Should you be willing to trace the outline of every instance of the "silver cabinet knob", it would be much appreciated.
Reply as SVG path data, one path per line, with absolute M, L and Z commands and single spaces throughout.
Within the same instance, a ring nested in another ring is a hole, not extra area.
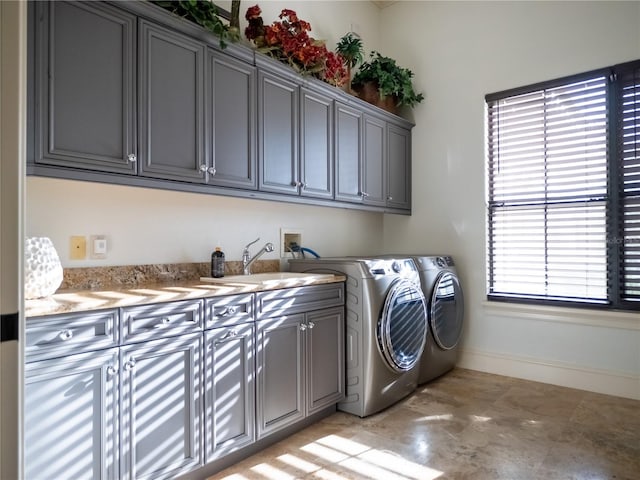
M 62 341 L 66 341 L 71 339 L 73 336 L 73 331 L 68 329 L 67 329 L 60 332 L 59 337 Z
M 135 359 L 131 358 L 131 359 L 127 361 L 124 365 L 124 370 L 126 371 L 130 371 L 134 369 L 136 363 Z
M 128 162 L 131 163 L 135 163 L 137 160 L 137 156 L 134 154 L 128 154 L 127 157 Z
M 116 373 L 117 375 L 118 370 L 117 368 L 111 365 L 109 366 L 108 366 L 106 371 L 108 376 L 114 376 Z
M 207 166 L 205 164 L 201 164 L 199 168 L 200 172 L 206 172 L 207 170 Z
M 307 324 L 309 329 L 313 329 L 315 325 L 315 323 L 313 322 L 308 322 L 308 324 Z
M 390 194 L 388 197 L 387 195 L 387 200 L 392 201 L 393 199 L 393 198 Z
M 211 176 L 215 176 L 216 174 L 216 169 L 213 167 L 211 167 L 207 170 L 208 172 Z
M 361 192 L 361 196 L 363 197 L 367 197 L 370 195 L 366 192 Z
M 300 329 L 301 331 L 305 331 L 307 329 L 307 325 L 303 323 L 301 324 L 300 325 Z

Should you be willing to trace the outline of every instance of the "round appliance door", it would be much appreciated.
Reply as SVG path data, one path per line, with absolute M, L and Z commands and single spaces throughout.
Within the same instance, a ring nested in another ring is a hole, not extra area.
M 408 371 L 418 363 L 425 347 L 428 324 L 426 304 L 425 298 L 419 286 L 405 279 L 401 279 L 393 283 L 387 295 L 378 324 L 377 335 L 380 349 L 389 367 L 398 372 Z
M 457 276 L 451 272 L 443 272 L 437 277 L 432 295 L 430 309 L 430 322 L 432 334 L 437 344 L 441 349 L 448 350 L 454 348 L 458 343 L 462 334 L 464 312 L 463 297 L 463 293 Z

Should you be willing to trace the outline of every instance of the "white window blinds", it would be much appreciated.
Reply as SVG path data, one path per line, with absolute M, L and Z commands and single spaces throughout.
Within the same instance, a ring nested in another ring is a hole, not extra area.
M 619 175 L 621 190 L 622 239 L 616 243 L 621 243 L 622 254 L 620 257 L 621 287 L 623 299 L 630 301 L 640 301 L 640 66 L 635 68 L 620 72 L 617 79 L 619 87 L 616 91 L 620 113 L 616 131 L 617 135 L 618 155 L 620 166 Z
M 489 295 L 599 302 L 607 301 L 607 110 L 607 76 L 601 75 L 569 83 L 488 100 L 488 287 Z

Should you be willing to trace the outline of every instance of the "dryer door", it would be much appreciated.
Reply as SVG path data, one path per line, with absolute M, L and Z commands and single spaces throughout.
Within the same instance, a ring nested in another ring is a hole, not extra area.
M 419 286 L 405 279 L 400 279 L 393 283 L 386 297 L 381 316 L 378 323 L 377 334 L 379 347 L 389 367 L 398 372 L 405 372 L 414 367 L 420 359 L 425 346 L 428 323 L 425 298 Z
M 430 325 L 433 336 L 438 346 L 445 350 L 453 349 L 458 343 L 462 335 L 463 319 L 464 315 L 463 294 L 458 278 L 453 272 L 443 272 L 437 277 L 432 295 L 430 309 Z

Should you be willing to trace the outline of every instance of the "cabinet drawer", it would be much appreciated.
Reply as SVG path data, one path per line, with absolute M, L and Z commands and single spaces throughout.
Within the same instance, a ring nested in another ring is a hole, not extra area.
M 283 315 L 288 315 L 301 312 L 306 312 L 323 308 L 338 306 L 344 305 L 344 282 L 314 286 L 309 286 L 261 292 L 256 295 L 256 305 L 257 315 L 262 318 Z
M 132 343 L 152 339 L 178 335 L 197 331 L 202 329 L 203 319 L 202 301 L 190 301 L 174 302 L 165 304 L 161 303 L 134 307 L 121 308 L 122 343 Z
M 26 358 L 28 362 L 32 361 L 58 357 L 66 355 L 118 346 L 119 342 L 118 317 L 117 310 L 102 311 L 89 313 L 66 314 L 32 318 L 26 320 Z
M 254 321 L 254 308 L 253 303 L 254 299 L 253 294 L 245 294 L 243 295 L 236 295 L 216 297 L 205 299 L 205 323 L 204 328 L 207 329 L 250 322 Z

